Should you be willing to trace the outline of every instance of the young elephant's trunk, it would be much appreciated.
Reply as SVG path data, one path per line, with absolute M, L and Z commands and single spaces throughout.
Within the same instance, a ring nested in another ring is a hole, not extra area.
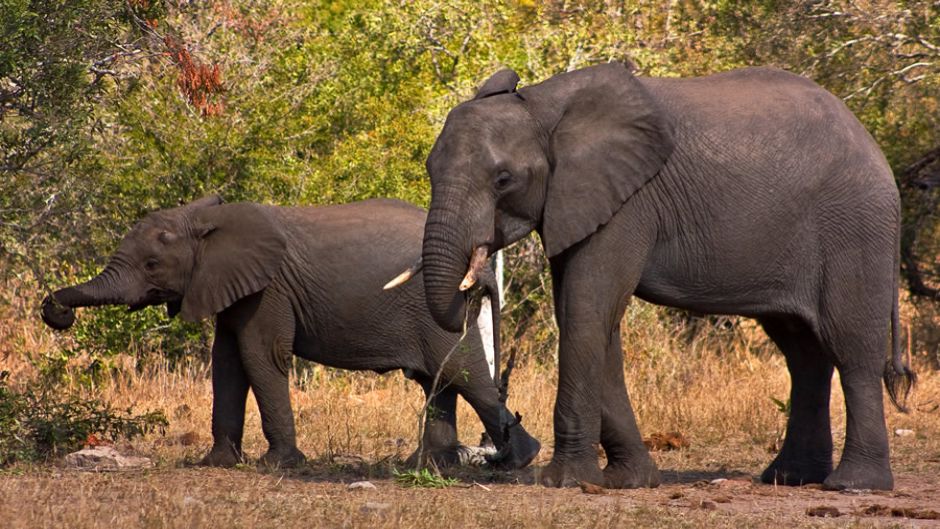
M 103 272 L 86 282 L 59 290 L 44 299 L 41 308 L 42 319 L 46 324 L 55 329 L 62 330 L 70 328 L 73 324 L 75 318 L 73 308 L 114 304 L 126 304 L 130 303 L 127 293 L 127 281 L 121 279 L 121 275 L 110 264 Z

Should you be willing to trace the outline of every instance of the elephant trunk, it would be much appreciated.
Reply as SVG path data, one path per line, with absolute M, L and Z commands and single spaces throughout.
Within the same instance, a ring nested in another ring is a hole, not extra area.
M 117 304 L 129 304 L 133 302 L 127 294 L 127 281 L 121 279 L 122 275 L 113 266 L 109 265 L 98 275 L 88 281 L 74 286 L 63 288 L 46 297 L 42 303 L 41 312 L 43 321 L 52 328 L 62 330 L 70 328 L 73 324 L 75 318 L 73 308 Z
M 454 228 L 461 225 L 455 214 L 449 213 L 444 207 L 436 207 L 432 202 L 425 228 L 422 257 L 423 263 L 423 278 L 428 308 L 435 322 L 443 328 L 452 332 L 462 331 L 466 310 L 465 296 L 459 287 L 468 269 L 470 250 L 466 235 Z

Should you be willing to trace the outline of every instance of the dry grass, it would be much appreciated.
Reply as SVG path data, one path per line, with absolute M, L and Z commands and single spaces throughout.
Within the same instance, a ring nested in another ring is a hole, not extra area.
M 171 422 L 165 435 L 154 434 L 123 447 L 155 459 L 156 469 L 131 473 L 80 473 L 53 465 L 19 466 L 0 471 L 0 513 L 3 527 L 393 527 L 499 526 L 522 527 L 607 527 L 631 524 L 653 527 L 755 527 L 812 524 L 860 525 L 893 524 L 899 519 L 844 516 L 831 521 L 806 516 L 807 507 L 827 503 L 849 513 L 874 503 L 940 509 L 940 413 L 940 375 L 923 365 L 911 415 L 889 410 L 887 426 L 915 430 L 913 437 L 892 437 L 893 460 L 899 485 L 895 493 L 854 497 L 807 488 L 777 488 L 733 480 L 734 486 L 702 486 L 702 479 L 755 475 L 773 458 L 767 450 L 786 422 L 770 398 L 786 399 L 789 385 L 783 361 L 756 326 L 744 321 L 735 332 L 705 332 L 689 342 L 652 307 L 638 302 L 630 308 L 625 329 L 626 375 L 643 433 L 679 431 L 692 443 L 686 450 L 654 453 L 668 483 L 657 490 L 615 491 L 595 497 L 576 490 L 549 490 L 530 484 L 532 471 L 496 475 L 478 470 L 457 471 L 464 485 L 444 490 L 403 489 L 390 478 L 390 467 L 413 451 L 422 401 L 420 389 L 397 373 L 384 376 L 340 373 L 315 366 L 291 389 L 300 447 L 312 460 L 306 469 L 287 473 L 265 473 L 250 467 L 230 471 L 189 467 L 210 448 L 211 390 L 207 367 L 197 363 L 173 370 L 153 362 L 138 370 L 132 357 L 121 359 L 122 369 L 100 387 L 74 389 L 98 395 L 115 405 L 165 410 Z M 35 298 L 9 283 L 0 306 L 0 370 L 11 371 L 14 382 L 34 375 L 31 359 L 57 349 L 68 337 L 45 330 L 34 316 Z M 552 411 L 557 375 L 555 368 L 528 362 L 514 372 L 509 406 L 523 414 L 526 427 L 546 445 L 535 464 L 543 464 L 551 457 Z M 255 404 L 250 401 L 244 448 L 255 458 L 266 449 Z M 461 439 L 474 444 L 483 428 L 467 405 L 461 404 L 459 422 Z M 832 405 L 834 434 L 839 447 L 845 434 L 841 392 L 835 383 Z M 379 487 L 374 491 L 347 491 L 344 482 L 371 478 Z M 700 507 L 703 500 L 715 500 L 715 511 Z

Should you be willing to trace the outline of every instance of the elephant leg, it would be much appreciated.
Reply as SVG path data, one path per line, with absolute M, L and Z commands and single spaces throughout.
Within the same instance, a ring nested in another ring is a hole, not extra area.
M 604 470 L 605 485 L 609 488 L 624 488 L 657 487 L 661 481 L 660 473 L 642 440 L 626 388 L 623 373 L 623 355 L 619 323 L 611 334 L 605 361 L 601 415 L 601 443 L 607 456 L 608 463 Z
M 822 483 L 833 469 L 832 457 L 833 447 L 830 425 L 829 407 L 833 366 L 830 356 L 813 332 L 800 319 L 762 318 L 760 322 L 768 335 L 784 354 L 791 379 L 790 409 L 784 443 L 778 455 L 761 476 L 762 482 L 783 485 L 799 485 L 811 483 Z
M 840 366 L 839 370 L 846 407 L 846 438 L 841 460 L 838 466 L 823 482 L 824 488 L 832 490 L 857 489 L 893 490 L 893 477 L 890 465 L 888 440 L 884 417 L 881 372 L 884 366 L 870 366 Z
M 890 468 L 888 439 L 884 413 L 882 377 L 891 341 L 890 319 L 897 286 L 889 279 L 897 270 L 890 253 L 881 250 L 895 246 L 882 242 L 879 249 L 864 245 L 866 241 L 857 241 L 855 253 L 832 264 L 830 274 L 855 278 L 854 282 L 844 288 L 833 288 L 823 292 L 822 305 L 828 309 L 821 317 L 820 326 L 823 342 L 831 353 L 840 376 L 846 407 L 845 442 L 840 462 L 823 483 L 824 488 L 837 490 L 846 489 L 889 490 L 893 488 L 893 476 Z M 873 256 L 882 256 L 879 263 Z
M 242 443 L 246 400 L 249 387 L 248 379 L 239 356 L 237 341 L 233 333 L 216 324 L 215 337 L 212 350 L 212 375 L 213 397 L 212 422 L 213 447 L 199 464 L 210 466 L 232 467 L 243 460 Z
M 240 333 L 239 339 L 242 361 L 260 412 L 263 433 L 270 447 L 259 461 L 260 465 L 275 468 L 286 468 L 300 466 L 305 462 L 305 455 L 296 448 L 296 435 L 289 391 L 289 372 L 291 363 L 293 336 L 293 320 L 282 318 L 265 321 L 262 316 L 248 323 Z
M 555 310 L 560 332 L 559 349 L 559 379 L 553 421 L 555 443 L 552 461 L 541 470 L 540 480 L 543 485 L 555 487 L 575 486 L 580 482 L 605 484 L 605 478 L 599 466 L 595 445 L 600 441 L 602 397 L 601 383 L 608 341 L 614 324 L 607 321 L 614 314 L 601 315 L 603 309 L 598 310 L 597 302 L 590 299 L 598 290 L 588 285 L 569 284 L 568 277 L 553 265 L 553 282 L 555 294 Z
M 421 446 L 405 461 L 407 466 L 416 468 L 426 466 L 430 464 L 441 468 L 459 463 L 458 449 L 459 445 L 456 428 L 457 398 L 457 391 L 451 387 L 438 388 L 436 392 L 432 394 L 433 378 L 421 376 L 418 380 L 424 391 L 426 399 L 429 399 Z

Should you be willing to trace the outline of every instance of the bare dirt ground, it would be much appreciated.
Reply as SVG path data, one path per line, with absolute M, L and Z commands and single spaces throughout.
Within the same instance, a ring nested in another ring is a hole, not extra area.
M 252 468 L 240 470 L 165 467 L 147 471 L 95 473 L 50 469 L 0 477 L 0 507 L 4 527 L 285 527 L 617 527 L 636 525 L 643 527 L 788 527 L 800 526 L 851 527 L 940 527 L 940 461 L 932 465 L 933 472 L 915 475 L 900 475 L 894 492 L 831 492 L 812 487 L 777 487 L 752 483 L 750 476 L 729 472 L 665 472 L 667 483 L 656 489 L 628 490 L 588 494 L 579 489 L 549 489 L 517 482 L 531 480 L 531 472 L 494 476 L 481 471 L 462 471 L 460 485 L 438 490 L 404 488 L 388 477 L 369 475 L 379 469 L 342 467 L 312 462 L 311 469 L 286 473 L 261 473 Z M 347 482 L 370 478 L 376 490 L 347 490 Z M 840 515 L 828 518 L 808 515 L 812 509 Z

